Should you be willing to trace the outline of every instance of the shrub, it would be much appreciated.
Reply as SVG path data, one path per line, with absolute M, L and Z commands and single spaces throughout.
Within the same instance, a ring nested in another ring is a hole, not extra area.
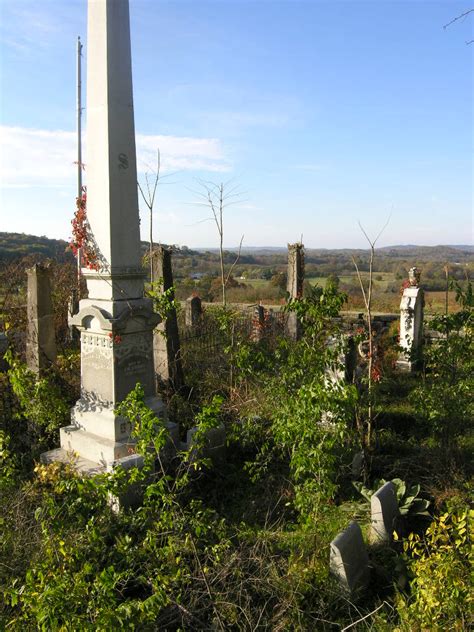
M 461 308 L 457 313 L 434 317 L 429 326 L 441 336 L 424 349 L 425 368 L 422 384 L 415 389 L 411 397 L 419 416 L 429 421 L 434 435 L 446 446 L 450 446 L 459 435 L 464 434 L 471 428 L 474 417 L 474 352 L 474 299 L 470 282 L 465 293 L 456 283 L 457 293 L 456 299 Z
M 411 592 L 409 596 L 399 594 L 398 609 L 402 622 L 407 625 L 409 630 L 463 630 L 472 629 L 472 606 L 474 601 L 469 577 L 474 559 L 472 548 L 474 510 L 465 509 L 442 513 L 430 526 L 423 537 L 411 533 L 404 545 L 404 549 L 411 578 L 410 585 Z

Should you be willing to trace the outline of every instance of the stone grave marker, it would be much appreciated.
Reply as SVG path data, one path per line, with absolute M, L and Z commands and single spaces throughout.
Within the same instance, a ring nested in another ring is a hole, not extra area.
M 54 321 L 54 315 L 51 294 L 51 269 L 44 265 L 36 264 L 31 268 L 27 270 L 27 307 L 28 325 L 26 345 L 26 361 L 28 368 L 38 374 L 53 363 L 57 356 Z
M 185 323 L 186 327 L 197 327 L 200 325 L 202 317 L 202 304 L 201 300 L 199 296 L 195 295 L 190 297 L 186 300 L 185 309 Z
M 184 386 L 184 377 L 181 360 L 181 350 L 176 310 L 172 308 L 163 322 L 159 323 L 154 332 L 154 357 L 155 371 L 165 383 L 171 386 L 174 391 L 179 391 Z M 160 282 L 159 292 L 163 293 L 173 288 L 172 257 L 172 251 L 160 245 L 153 253 L 152 263 L 153 269 L 153 278 L 156 283 Z M 174 292 L 169 298 L 174 301 Z
M 419 271 L 415 266 L 409 270 L 409 278 L 410 286 L 404 289 L 400 305 L 400 345 L 402 348 L 402 352 L 397 362 L 397 367 L 403 371 L 412 371 L 418 369 L 421 359 L 421 354 L 423 339 L 424 297 L 424 291 L 419 287 L 420 275 Z
M 194 454 L 198 451 L 197 456 L 201 458 L 210 458 L 214 464 L 225 462 L 226 450 L 226 433 L 224 424 L 216 427 L 210 428 L 205 431 L 198 441 L 199 447 L 195 447 L 195 436 L 198 431 L 198 427 L 194 427 L 188 430 L 186 440 L 186 448 L 191 451 L 191 461 L 194 460 Z
M 288 244 L 287 290 L 288 300 L 300 299 L 303 295 L 304 273 L 304 247 L 302 243 L 297 243 L 293 244 Z M 295 312 L 289 312 L 286 325 L 287 333 L 288 337 L 294 340 L 299 340 L 301 336 L 301 324 Z
M 399 515 L 399 511 L 395 485 L 389 480 L 378 490 L 371 496 L 371 529 L 370 538 L 372 542 L 391 542 L 393 538 L 393 533 L 395 526 L 395 522 Z
M 260 341 L 264 338 L 265 332 L 265 309 L 263 305 L 258 305 L 254 307 L 254 312 L 252 320 L 252 325 L 251 338 L 255 343 Z
M 362 593 L 367 587 L 370 580 L 370 575 L 369 560 L 366 548 L 363 539 L 360 527 L 357 522 L 352 521 L 347 528 L 336 537 L 330 544 L 330 571 L 334 575 L 345 592 L 349 593 L 353 596 Z

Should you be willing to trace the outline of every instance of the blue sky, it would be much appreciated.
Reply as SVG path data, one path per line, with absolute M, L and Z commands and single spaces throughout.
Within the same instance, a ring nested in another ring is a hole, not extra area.
M 198 179 L 236 184 L 242 192 L 238 203 L 226 210 L 225 245 L 236 246 L 244 233 L 246 245 L 283 246 L 301 237 L 307 247 L 358 247 L 366 244 L 356 223 L 359 219 L 370 234 L 376 234 L 391 211 L 391 221 L 379 244 L 413 243 L 429 245 L 473 242 L 473 47 L 464 43 L 473 38 L 474 13 L 443 31 L 443 25 L 473 5 L 455 1 L 272 1 L 186 1 L 130 0 L 136 134 L 140 177 L 154 165 L 155 148 L 161 147 L 163 176 L 155 207 L 155 240 L 192 246 L 216 246 L 217 238 L 214 224 L 200 221 L 209 215 L 197 202 Z M 75 195 L 75 47 L 78 34 L 84 42 L 84 68 L 87 54 L 86 0 L 0 0 L 0 64 L 1 78 L 0 229 L 68 239 Z M 142 216 L 143 238 L 148 236 L 148 218 L 144 208 Z

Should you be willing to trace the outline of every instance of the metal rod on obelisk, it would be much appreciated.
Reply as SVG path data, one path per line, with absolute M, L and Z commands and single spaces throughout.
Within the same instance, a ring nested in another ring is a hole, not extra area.
M 82 114 L 82 93 L 81 66 L 82 46 L 80 36 L 78 36 L 77 43 L 77 197 L 80 198 L 83 192 L 82 189 L 82 128 L 81 122 Z M 81 249 L 79 248 L 77 252 L 77 271 L 78 285 L 80 281 L 81 269 Z

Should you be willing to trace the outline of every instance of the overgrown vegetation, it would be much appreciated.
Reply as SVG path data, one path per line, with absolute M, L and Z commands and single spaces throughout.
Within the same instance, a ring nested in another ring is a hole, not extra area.
M 57 446 L 57 428 L 67 421 L 67 409 L 77 387 L 77 354 L 61 355 L 57 368 L 37 382 L 13 354 L 8 375 L 1 376 L 3 406 L 0 419 L 0 592 L 0 626 L 7 629 L 76 630 L 334 630 L 355 623 L 354 628 L 379 630 L 470 629 L 469 574 L 472 517 L 469 513 L 472 453 L 472 409 L 473 305 L 470 285 L 458 289 L 459 311 L 434 321 L 441 337 L 425 350 L 425 366 L 421 375 L 396 375 L 391 365 L 397 351 L 395 336 L 386 333 L 377 340 L 381 377 L 374 385 L 374 442 L 359 473 L 353 473 L 352 460 L 365 444 L 363 417 L 367 394 L 367 364 L 363 359 L 349 372 L 344 359 L 348 342 L 337 316 L 347 299 L 334 282 L 318 288 L 288 306 L 302 322 L 302 338 L 294 343 L 284 336 L 268 336 L 264 325 L 249 335 L 239 328 L 237 316 L 229 308 L 216 310 L 211 318 L 222 345 L 213 354 L 183 355 L 188 389 L 183 393 L 167 394 L 170 416 L 187 428 L 198 425 L 195 450 L 173 453 L 164 426 L 145 405 L 139 384 L 117 410 L 131 421 L 137 450 L 144 466 L 81 479 L 72 466 L 38 464 L 39 451 Z M 364 598 L 356 604 L 341 592 L 328 572 L 329 542 L 354 518 L 367 528 L 370 515 L 351 481 L 357 478 L 365 495 L 381 479 L 396 480 L 405 521 L 394 549 L 372 549 L 373 582 Z M 220 464 L 204 457 L 198 447 L 209 429 L 224 425 L 227 431 L 227 462 Z M 139 506 L 114 511 L 114 499 L 122 498 L 131 484 L 144 495 Z M 368 338 L 365 327 L 353 333 L 357 345 Z

